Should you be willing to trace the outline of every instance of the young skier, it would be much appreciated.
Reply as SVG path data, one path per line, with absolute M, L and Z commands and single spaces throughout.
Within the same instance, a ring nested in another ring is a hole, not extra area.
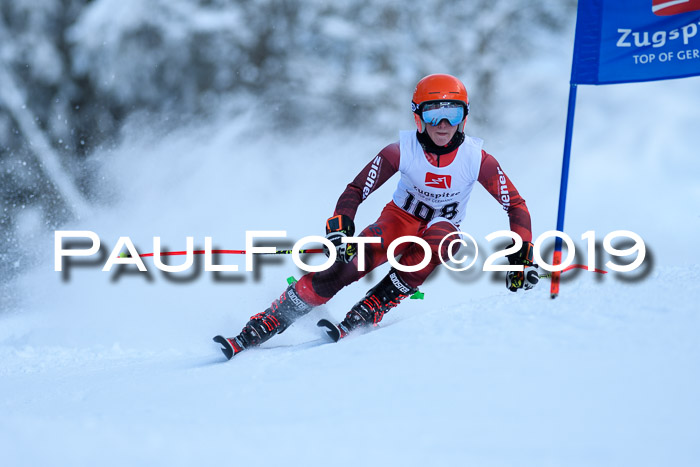
M 444 259 L 449 241 L 444 242 L 442 251 L 438 251 L 441 240 L 447 235 L 458 232 L 472 188 L 477 181 L 499 201 L 508 214 L 512 231 L 520 235 L 524 243 L 520 251 L 508 257 L 510 263 L 524 266 L 524 271 L 507 273 L 506 285 L 510 291 L 533 288 L 537 275 L 528 275 L 528 268 L 533 267 L 530 216 L 525 202 L 493 157 L 482 149 L 482 140 L 464 135 L 464 129 L 469 110 L 468 96 L 463 83 L 453 75 L 435 74 L 421 79 L 415 88 L 412 104 L 417 131 L 401 131 L 399 141 L 387 146 L 365 166 L 340 196 L 333 216 L 326 221 L 326 238 L 335 245 L 337 256 L 334 265 L 325 271 L 308 273 L 289 287 L 266 310 L 251 317 L 239 335 L 232 338 L 217 336 L 214 340 L 222 344 L 224 353 L 229 358 L 245 349 L 259 345 L 279 333 L 313 308 L 326 303 L 340 290 L 387 261 L 387 249 L 393 240 L 407 235 L 420 237 L 430 245 L 432 256 L 426 267 L 414 272 L 403 272 L 394 268 L 359 301 L 355 304 L 337 327 L 339 338 L 360 327 L 377 325 L 387 311 L 415 292 L 440 262 L 439 253 Z M 401 177 L 392 199 L 385 207 L 376 222 L 366 227 L 359 237 L 380 237 L 380 243 L 365 244 L 365 271 L 358 270 L 357 245 L 342 242 L 342 237 L 353 237 L 355 230 L 353 219 L 360 203 L 398 171 Z M 425 253 L 419 244 L 403 243 L 396 251 L 401 265 L 414 266 L 423 260 Z

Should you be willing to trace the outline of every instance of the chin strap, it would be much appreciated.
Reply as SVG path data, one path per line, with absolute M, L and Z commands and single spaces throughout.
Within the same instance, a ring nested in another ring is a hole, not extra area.
M 427 130 L 422 133 L 416 132 L 418 140 L 424 151 L 438 156 L 450 153 L 460 146 L 465 141 L 465 136 L 463 132 L 457 131 L 446 146 L 439 146 L 435 144 L 427 133 Z

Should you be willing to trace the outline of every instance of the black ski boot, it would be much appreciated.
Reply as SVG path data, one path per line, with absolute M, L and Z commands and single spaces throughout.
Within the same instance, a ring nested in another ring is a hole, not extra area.
M 231 338 L 220 336 L 214 338 L 215 342 L 222 344 L 222 350 L 228 359 L 245 349 L 259 345 L 268 340 L 276 334 L 280 334 L 297 319 L 310 311 L 313 307 L 302 300 L 296 292 L 295 285 L 291 284 L 280 297 L 271 304 L 266 310 L 251 317 L 249 321 L 238 336 Z
M 368 291 L 365 297 L 353 306 L 346 316 L 337 326 L 340 332 L 339 338 L 345 337 L 349 332 L 360 327 L 375 326 L 382 320 L 384 315 L 392 308 L 396 307 L 402 300 L 416 292 L 417 288 L 411 287 L 399 276 L 397 271 L 392 268 L 388 275 L 384 278 L 376 285 Z

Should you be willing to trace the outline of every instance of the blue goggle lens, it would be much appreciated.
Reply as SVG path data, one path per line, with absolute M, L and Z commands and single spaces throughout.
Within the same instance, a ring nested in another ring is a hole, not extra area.
M 464 106 L 458 103 L 452 102 L 432 102 L 423 105 L 421 112 L 421 117 L 425 123 L 435 126 L 439 124 L 442 120 L 446 119 L 452 127 L 460 123 L 464 118 Z

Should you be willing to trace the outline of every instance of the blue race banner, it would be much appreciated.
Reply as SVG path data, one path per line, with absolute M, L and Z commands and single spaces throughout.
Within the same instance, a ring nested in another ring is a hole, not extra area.
M 607 84 L 681 78 L 700 74 L 700 0 L 579 0 L 571 80 L 571 84 Z

